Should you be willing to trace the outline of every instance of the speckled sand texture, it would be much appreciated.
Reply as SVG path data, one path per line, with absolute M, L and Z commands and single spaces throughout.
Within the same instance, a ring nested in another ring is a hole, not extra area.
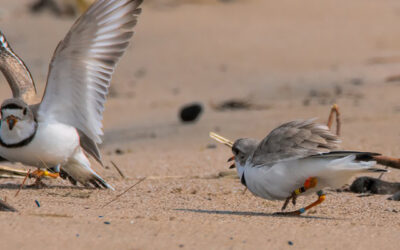
M 0 180 L 0 196 L 18 209 L 18 213 L 0 212 L 0 249 L 398 249 L 400 234 L 400 202 L 388 201 L 386 195 L 359 197 L 355 194 L 328 191 L 327 201 L 300 218 L 286 218 L 270 216 L 281 208 L 282 203 L 263 200 L 242 192 L 244 188 L 235 178 L 215 178 L 220 171 L 227 171 L 226 159 L 232 155 L 224 145 L 208 146 L 216 143 L 207 137 L 210 130 L 230 138 L 249 137 L 262 138 L 277 125 L 293 119 L 319 117 L 321 122 L 326 122 L 331 103 L 337 102 L 341 108 L 343 149 L 373 151 L 400 157 L 400 82 L 385 82 L 386 77 L 400 74 L 400 2 L 381 0 L 272 1 L 268 0 L 196 1 L 152 0 L 144 4 L 133 42 L 118 66 L 112 81 L 112 93 L 106 105 L 104 124 L 105 138 L 101 149 L 107 169 L 94 164 L 94 168 L 116 188 L 116 192 L 77 188 L 62 180 L 48 181 L 50 187 L 39 190 L 23 189 L 18 196 L 13 197 L 22 180 Z M 23 58 L 32 71 L 39 93 L 43 92 L 49 62 L 54 49 L 72 24 L 73 19 L 66 18 L 58 19 L 48 12 L 34 15 L 27 11 L 28 0 L 0 0 L 0 27 L 17 53 Z M 232 98 L 248 98 L 267 109 L 217 112 L 210 105 Z M 196 124 L 184 125 L 179 122 L 177 113 L 182 105 L 195 101 L 203 103 L 205 110 Z M 153 176 L 106 207 L 102 206 L 144 176 Z M 11 96 L 4 78 L 0 76 L 0 100 Z M 400 171 L 393 170 L 382 178 L 388 181 L 400 181 Z M 315 195 L 298 199 L 298 207 L 314 201 Z M 109 162 L 114 161 L 127 177 L 123 180 Z M 40 202 L 41 208 L 36 207 L 35 200 Z

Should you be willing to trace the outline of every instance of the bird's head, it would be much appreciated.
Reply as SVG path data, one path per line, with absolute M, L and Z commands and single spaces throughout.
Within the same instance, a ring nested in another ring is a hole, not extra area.
M 258 142 L 257 140 L 249 138 L 242 138 L 235 141 L 232 147 L 233 157 L 229 158 L 229 160 L 227 161 L 235 160 L 235 164 L 237 168 L 240 167 L 244 167 L 246 162 L 255 150 L 257 148 Z M 233 168 L 233 166 L 230 167 Z
M 8 99 L 3 102 L 0 109 L 1 116 L 0 125 L 0 136 L 3 142 L 9 144 L 16 143 L 25 139 L 31 135 L 35 130 L 36 122 L 32 111 L 27 104 L 23 101 L 19 99 Z

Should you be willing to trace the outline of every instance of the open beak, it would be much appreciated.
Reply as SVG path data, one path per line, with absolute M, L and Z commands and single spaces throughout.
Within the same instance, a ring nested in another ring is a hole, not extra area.
M 12 130 L 17 123 L 19 121 L 13 116 L 11 116 L 7 118 L 6 121 L 10 130 Z
M 231 148 L 233 148 L 232 147 L 234 143 L 228 139 L 225 138 L 213 132 L 210 132 L 209 135 L 211 138 Z M 235 156 L 233 156 L 228 159 L 228 162 L 233 161 L 235 158 Z M 228 168 L 230 169 L 235 168 L 235 163 L 234 163 Z
M 230 157 L 227 161 L 228 162 L 234 161 L 235 160 L 235 156 Z M 235 163 L 234 163 L 228 168 L 230 169 L 235 168 Z

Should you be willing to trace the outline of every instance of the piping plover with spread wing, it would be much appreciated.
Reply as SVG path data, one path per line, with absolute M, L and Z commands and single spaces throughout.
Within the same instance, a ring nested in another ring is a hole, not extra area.
M 13 93 L 14 98 L 5 100 L 1 106 L 0 141 L 0 156 L 10 161 L 47 169 L 51 167 L 59 166 L 70 178 L 73 183 L 79 182 L 86 186 L 113 188 L 91 169 L 90 163 L 84 152 L 88 153 L 101 162 L 100 154 L 97 145 L 102 142 L 102 116 L 110 82 L 116 64 L 126 49 L 133 34 L 133 30 L 141 10 L 139 6 L 143 0 L 98 0 L 76 21 L 62 41 L 58 44 L 50 64 L 46 88 L 41 103 L 29 106 L 24 100 L 27 95 L 31 95 L 33 83 L 29 72 L 23 63 L 10 48 L 3 35 L 0 40 L 1 45 L 0 62 L 1 69 L 10 85 Z M 37 175 L 52 175 L 46 171 L 37 170 Z
M 268 136 L 261 141 L 247 138 L 239 139 L 233 142 L 221 136 L 211 132 L 210 137 L 230 147 L 234 155 L 228 161 L 235 160 L 231 168 L 236 167 L 237 173 L 242 184 L 248 188 L 255 196 L 270 200 L 286 200 L 281 211 L 285 210 L 291 199 L 295 206 L 297 196 L 317 192 L 318 200 L 308 206 L 289 212 L 280 212 L 276 214 L 285 215 L 299 215 L 326 200 L 323 189 L 327 187 L 336 188 L 342 187 L 355 174 L 366 172 L 385 172 L 385 170 L 372 167 L 377 163 L 371 157 L 380 154 L 367 152 L 347 151 L 334 151 L 340 142 L 337 136 L 331 133 L 327 126 L 318 124 L 312 119 L 291 121 L 280 126 L 271 131 Z

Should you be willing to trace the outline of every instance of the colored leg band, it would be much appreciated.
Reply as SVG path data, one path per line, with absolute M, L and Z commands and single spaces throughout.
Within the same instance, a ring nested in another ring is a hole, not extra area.
M 297 196 L 298 195 L 305 192 L 306 190 L 306 188 L 305 187 L 301 187 L 301 188 L 295 190 L 294 192 Z

